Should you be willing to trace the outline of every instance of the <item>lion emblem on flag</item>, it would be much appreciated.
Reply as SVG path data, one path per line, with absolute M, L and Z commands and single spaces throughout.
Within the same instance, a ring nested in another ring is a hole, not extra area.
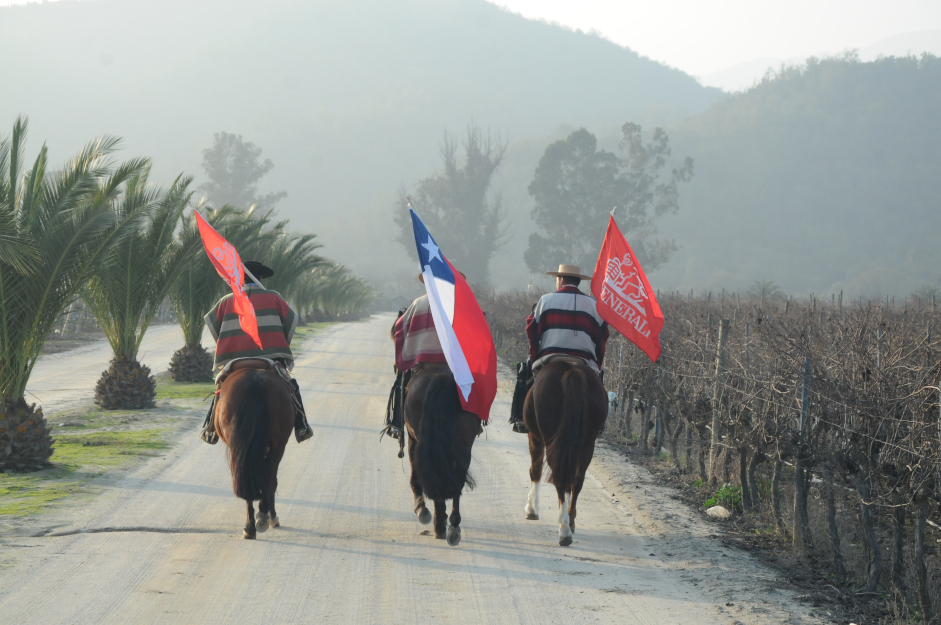
M 605 275 L 605 285 L 612 291 L 628 302 L 643 316 L 647 316 L 646 308 L 649 297 L 632 259 L 628 253 L 621 258 L 611 258 L 607 263 Z

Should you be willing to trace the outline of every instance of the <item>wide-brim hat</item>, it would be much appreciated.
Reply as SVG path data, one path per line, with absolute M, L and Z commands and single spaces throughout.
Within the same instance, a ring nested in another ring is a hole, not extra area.
M 560 264 L 558 271 L 554 271 L 546 272 L 546 275 L 549 275 L 557 277 L 573 277 L 587 280 L 591 280 L 591 276 L 582 274 L 579 266 L 574 265 Z
M 270 268 L 257 261 L 244 261 L 244 267 L 256 278 L 260 280 L 272 277 L 274 275 L 274 271 Z

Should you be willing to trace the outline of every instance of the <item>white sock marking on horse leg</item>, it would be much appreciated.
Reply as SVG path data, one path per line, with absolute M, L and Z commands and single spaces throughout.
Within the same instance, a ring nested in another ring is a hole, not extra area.
M 566 492 L 564 502 L 560 502 L 559 522 L 560 526 L 560 539 L 572 535 L 570 524 L 569 509 L 572 496 L 570 491 Z
M 540 482 L 536 481 L 533 481 L 527 498 L 527 503 L 525 507 L 525 512 L 528 516 L 533 515 L 538 517 L 539 511 L 539 496 Z

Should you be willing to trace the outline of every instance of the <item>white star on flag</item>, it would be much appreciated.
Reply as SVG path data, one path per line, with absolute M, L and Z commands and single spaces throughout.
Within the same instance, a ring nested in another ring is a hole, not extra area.
M 441 258 L 439 247 L 435 245 L 435 244 L 429 235 L 428 242 L 420 244 L 427 250 L 429 256 L 428 263 L 430 264 L 434 258 L 438 258 L 442 262 L 444 262 L 442 256 Z

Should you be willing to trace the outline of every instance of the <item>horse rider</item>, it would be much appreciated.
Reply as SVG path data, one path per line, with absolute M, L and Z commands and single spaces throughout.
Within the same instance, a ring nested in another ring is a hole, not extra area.
M 446 363 L 447 361 L 436 331 L 428 297 L 426 293 L 415 299 L 408 308 L 399 312 L 399 316 L 392 329 L 392 337 L 395 342 L 395 364 L 396 380 L 390 396 L 384 433 L 403 442 L 405 390 L 413 372 L 419 371 L 424 363 Z M 424 277 L 419 273 L 419 280 L 424 284 Z
M 582 279 L 591 280 L 590 276 L 583 275 L 578 266 L 562 264 L 557 271 L 545 273 L 556 277 L 556 291 L 543 295 L 535 305 L 527 320 L 526 329 L 530 347 L 529 361 L 519 363 L 517 380 L 511 411 L 510 422 L 515 432 L 528 433 L 523 421 L 523 405 L 527 394 L 534 382 L 534 377 L 545 363 L 555 358 L 579 359 L 600 376 L 609 332 L 607 323 L 601 318 L 596 309 L 596 300 L 578 288 Z
M 249 271 L 259 280 L 274 276 L 273 270 L 256 261 L 248 261 L 243 264 L 247 270 L 244 278 L 245 292 L 249 297 L 256 314 L 261 348 L 242 330 L 234 306 L 233 294 L 229 293 L 223 297 L 205 317 L 206 324 L 216 343 L 214 366 L 217 388 L 200 434 L 201 439 L 211 445 L 219 441 L 214 422 L 214 411 L 221 384 L 228 372 L 228 366 L 239 359 L 258 358 L 271 360 L 277 372 L 291 385 L 295 408 L 295 437 L 299 443 L 312 437 L 313 433 L 306 417 L 297 382 L 290 375 L 289 371 L 293 368 L 294 358 L 290 346 L 297 324 L 297 314 L 277 292 L 265 289 L 263 285 L 257 283 L 248 275 Z

